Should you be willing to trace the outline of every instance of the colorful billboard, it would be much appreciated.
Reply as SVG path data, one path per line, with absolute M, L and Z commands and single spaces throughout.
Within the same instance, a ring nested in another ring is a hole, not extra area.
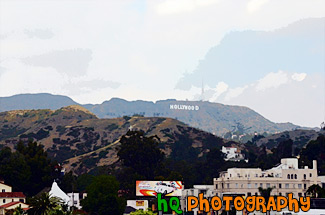
M 165 195 L 166 196 L 181 196 L 182 194 L 183 186 L 181 181 L 136 181 L 136 196 L 157 196 L 157 193 L 161 193 Z

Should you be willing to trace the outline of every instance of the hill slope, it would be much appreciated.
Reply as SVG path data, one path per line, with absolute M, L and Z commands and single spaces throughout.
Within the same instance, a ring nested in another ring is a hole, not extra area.
M 114 98 L 101 104 L 94 105 L 90 104 L 82 105 L 100 118 L 115 118 L 125 116 L 132 116 L 136 114 L 148 117 L 167 117 L 177 119 L 191 126 L 222 136 L 228 132 L 238 130 L 238 126 L 244 129 L 243 132 L 248 133 L 252 133 L 256 132 L 260 133 L 267 132 L 272 133 L 295 129 L 300 127 L 289 123 L 274 123 L 252 110 L 246 107 L 225 105 L 219 103 L 215 103 L 198 101 L 178 101 L 171 99 L 154 102 L 146 101 L 128 101 L 118 98 Z M 78 104 L 68 97 L 48 94 L 24 94 L 10 97 L 4 97 L 0 98 L 0 111 L 32 109 L 49 109 L 54 110 L 65 106 Z
M 161 143 L 160 147 L 168 157 L 177 144 L 184 144 L 178 139 L 183 138 L 188 138 L 190 144 L 197 149 L 197 157 L 203 156 L 207 152 L 209 148 L 225 145 L 233 144 L 209 133 L 190 127 L 179 121 L 174 119 L 161 117 L 128 117 L 109 119 L 99 119 L 93 114 L 84 108 L 79 106 L 74 105 L 55 110 L 20 110 L 4 112 L 0 113 L 0 147 L 7 146 L 13 148 L 18 141 L 21 140 L 26 142 L 31 139 L 43 144 L 50 157 L 54 158 L 60 162 L 64 162 L 67 169 L 80 173 L 86 172 L 98 165 L 110 165 L 115 164 L 118 160 L 116 155 L 119 144 L 118 139 L 130 129 L 135 130 L 143 130 L 147 136 L 157 135 L 160 139 Z
M 225 105 L 217 103 L 198 101 L 187 101 L 165 100 L 157 101 L 156 103 L 145 101 L 127 101 L 122 99 L 115 98 L 98 105 L 84 105 L 84 107 L 88 109 L 99 117 L 104 118 L 120 117 L 124 115 L 130 115 L 139 114 L 150 117 L 151 116 L 159 116 L 175 118 L 188 124 L 191 126 L 219 135 L 223 135 L 227 132 L 237 129 L 238 124 L 242 125 L 247 133 L 254 133 L 255 131 L 260 133 L 267 132 L 271 133 L 295 129 L 300 127 L 289 123 L 273 123 L 254 111 L 246 107 Z
M 62 107 L 72 105 L 76 105 L 77 103 L 70 98 L 66 96 L 47 94 L 49 93 L 40 93 L 38 94 L 21 94 L 8 97 L 0 97 L 0 112 L 8 111 L 13 110 L 20 110 L 43 109 L 50 109 L 54 110 Z

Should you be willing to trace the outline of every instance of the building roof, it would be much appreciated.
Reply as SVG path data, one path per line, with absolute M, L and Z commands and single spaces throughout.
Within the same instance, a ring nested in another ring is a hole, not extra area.
M 26 196 L 21 192 L 0 192 L 0 198 L 25 198 Z
M 0 208 L 7 208 L 17 204 L 23 204 L 27 205 L 27 204 L 17 201 L 15 202 L 11 202 L 0 206 Z
M 56 182 L 54 181 L 52 185 L 51 189 L 49 193 L 52 197 L 53 196 L 60 198 L 66 203 L 68 203 L 70 201 L 70 197 L 60 189 Z

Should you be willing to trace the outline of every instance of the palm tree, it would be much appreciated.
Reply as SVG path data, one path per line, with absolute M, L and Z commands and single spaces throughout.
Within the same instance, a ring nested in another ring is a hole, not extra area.
M 272 189 L 273 191 L 273 187 L 269 187 L 265 189 L 264 189 L 261 187 L 258 188 L 258 189 L 261 196 L 264 197 L 265 200 L 265 204 L 267 204 L 271 195 Z M 270 211 L 267 211 L 267 214 L 270 214 Z
M 52 212 L 59 208 L 62 203 L 63 205 L 63 203 L 62 199 L 55 197 L 51 197 L 50 194 L 45 192 L 46 193 L 42 193 L 40 196 L 36 196 L 32 198 L 31 199 L 29 203 L 30 203 L 31 208 L 30 210 L 31 214 L 38 215 L 48 215 L 52 214 Z

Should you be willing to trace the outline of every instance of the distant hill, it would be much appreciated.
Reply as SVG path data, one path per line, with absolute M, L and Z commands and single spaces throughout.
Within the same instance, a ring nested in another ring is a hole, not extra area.
M 243 132 L 252 133 L 256 132 L 260 133 L 267 132 L 272 133 L 295 129 L 300 127 L 289 123 L 274 123 L 252 110 L 246 107 L 240 106 L 233 106 L 203 101 L 191 101 L 163 100 L 155 102 L 157 103 L 145 101 L 127 101 L 122 99 L 115 98 L 97 105 L 84 105 L 84 107 L 88 109 L 99 117 L 102 118 L 109 118 L 120 117 L 124 115 L 128 115 L 130 116 L 138 114 L 150 117 L 153 116 L 160 116 L 174 118 L 186 123 L 191 126 L 222 136 L 229 131 L 237 130 L 238 125 L 242 126 L 244 130 Z
M 62 107 L 72 105 L 76 105 L 77 103 L 70 98 L 66 96 L 47 94 L 49 93 L 41 93 L 37 94 L 21 94 L 8 97 L 0 97 L 0 112 L 8 111 L 13 110 L 20 110 L 43 109 L 51 109 L 53 110 L 58 109 Z
M 77 173 L 83 173 L 89 171 L 97 166 L 114 165 L 118 163 L 117 150 L 120 137 L 125 134 L 129 129 L 134 130 L 143 130 L 147 136 L 157 135 L 160 139 L 160 147 L 168 157 L 174 149 L 176 150 L 178 145 L 185 144 L 182 140 L 186 139 L 190 147 L 195 147 L 196 155 L 198 157 L 202 156 L 209 151 L 209 148 L 218 147 L 222 145 L 237 145 L 241 148 L 240 144 L 230 142 L 206 132 L 190 127 L 183 123 L 174 119 L 162 117 L 126 117 L 110 119 L 99 119 L 93 114 L 81 106 L 74 105 L 54 110 L 47 109 L 37 110 L 19 110 L 4 112 L 0 112 L 0 147 L 7 146 L 14 148 L 19 140 L 26 142 L 31 139 L 42 144 L 50 157 L 64 163 L 67 170 L 72 170 Z M 182 151 L 183 155 L 188 152 Z
M 296 129 L 300 127 L 291 123 L 275 123 L 265 118 L 256 112 L 246 107 L 240 106 L 233 106 L 203 101 L 177 101 L 173 99 L 157 101 L 158 102 L 142 101 L 128 101 L 117 98 L 113 98 L 100 104 L 91 104 L 81 105 L 100 118 L 116 118 L 125 116 L 142 115 L 148 117 L 167 117 L 179 120 L 193 127 L 221 136 L 225 135 L 228 131 L 236 131 L 240 127 L 243 133 L 252 133 L 256 132 L 261 133 L 267 132 L 272 133 Z M 49 109 L 54 110 L 65 106 L 78 104 L 68 97 L 48 94 L 23 94 L 10 97 L 0 97 L 0 111 L 35 109 Z
M 293 143 L 294 148 L 298 148 L 300 149 L 306 146 L 310 140 L 316 140 L 318 136 L 322 134 L 325 135 L 325 131 L 323 130 L 318 131 L 312 130 L 297 129 L 297 130 L 290 131 L 286 131 L 268 136 L 260 139 L 256 141 L 256 145 L 259 146 L 265 145 L 267 148 L 271 149 L 275 147 L 277 147 L 278 143 L 290 139 L 294 142 Z

